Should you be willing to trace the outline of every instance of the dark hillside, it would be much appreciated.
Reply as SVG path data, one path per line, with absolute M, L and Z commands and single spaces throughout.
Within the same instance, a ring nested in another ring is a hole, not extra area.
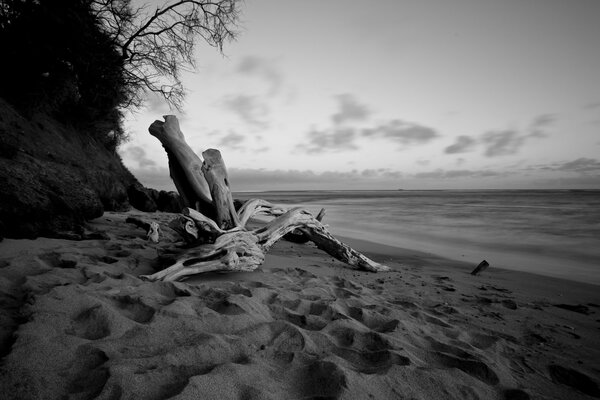
M 6 102 L 0 98 L 0 235 L 10 237 L 54 236 L 57 232 L 78 229 L 84 220 L 101 216 L 104 210 L 120 210 L 129 208 L 127 189 L 132 184 L 139 184 L 133 175 L 125 168 L 116 152 L 108 149 L 92 135 L 62 124 L 44 114 L 33 114 L 25 118 Z
M 145 16 L 127 0 L 103 1 L 81 0 L 1 0 L 0 5 L 0 46 L 3 52 L 3 60 L 0 64 L 0 237 L 17 237 L 56 236 L 59 232 L 80 230 L 84 221 L 102 215 L 103 210 L 125 210 L 131 205 L 143 211 L 181 211 L 179 195 L 144 188 L 123 165 L 115 150 L 126 138 L 122 125 L 123 111 L 140 105 L 148 91 L 164 93 L 165 98 L 182 95 L 178 73 L 179 60 L 183 65 L 192 64 L 192 36 L 207 29 L 202 18 L 206 10 L 194 3 L 180 2 L 181 9 L 153 13 L 145 23 L 138 21 Z M 232 33 L 221 25 L 221 14 L 208 22 L 215 34 L 214 45 L 221 47 L 224 38 L 230 38 Z M 174 27 L 157 41 L 155 34 L 165 23 Z M 159 78 L 165 74 L 174 80 L 173 86 L 165 85 Z M 178 43 L 181 36 L 186 39 L 185 46 Z M 187 23 L 176 22 L 181 16 Z M 139 31 L 139 25 L 150 31 Z

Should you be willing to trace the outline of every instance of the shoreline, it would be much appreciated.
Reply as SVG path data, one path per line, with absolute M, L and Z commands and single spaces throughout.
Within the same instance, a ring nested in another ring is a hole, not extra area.
M 566 295 L 570 298 L 577 296 L 569 296 L 569 292 L 575 292 L 579 295 L 600 300 L 599 285 L 595 283 L 584 282 L 512 269 L 490 266 L 484 271 L 476 276 L 469 274 L 478 264 L 443 257 L 435 254 L 378 243 L 363 239 L 358 239 L 349 237 L 337 236 L 340 240 L 377 261 L 384 262 L 391 259 L 402 264 L 408 264 L 412 262 L 414 266 L 426 269 L 451 271 L 455 269 L 467 279 L 473 279 L 474 283 L 480 280 L 498 280 L 506 284 L 510 282 L 533 294 L 544 295 L 546 290 L 550 290 L 558 295 Z
M 477 266 L 484 258 L 478 259 L 472 256 L 473 262 L 464 260 L 466 252 L 455 251 L 456 257 L 449 256 L 442 251 L 435 251 L 427 252 L 411 248 L 392 245 L 378 242 L 369 238 L 362 239 L 348 234 L 335 235 L 341 239 L 349 242 L 364 243 L 365 248 L 370 248 L 374 246 L 379 249 L 384 249 L 385 254 L 399 254 L 412 253 L 420 255 L 425 258 L 438 258 L 449 262 L 458 267 L 462 267 L 466 269 L 470 268 L 469 272 Z M 559 273 L 544 273 L 538 272 L 540 267 L 533 271 L 527 271 L 517 267 L 510 267 L 511 264 L 499 262 L 495 262 L 489 257 L 485 258 L 490 264 L 487 270 L 498 269 L 528 276 L 548 278 L 594 286 L 600 286 L 600 278 L 583 273 L 571 278 L 565 272 Z M 528 259 L 527 255 L 511 254 L 504 254 L 506 258 L 514 260 L 518 259 L 521 263 L 531 265 L 532 260 Z M 538 265 L 542 265 L 540 259 L 534 260 Z M 495 251 L 501 252 L 499 249 Z M 553 262 L 558 264 L 558 261 Z M 438 247 L 432 246 L 437 249 Z M 577 261 L 572 262 L 577 263 Z
M 320 208 L 326 208 L 325 224 L 331 224 L 331 232 L 336 236 L 351 237 L 436 254 L 442 257 L 476 264 L 485 259 L 494 267 L 600 285 L 600 245 L 598 228 L 590 222 L 597 212 L 597 196 L 555 191 L 557 196 L 534 194 L 530 191 L 519 191 L 513 196 L 502 191 L 497 194 L 476 190 L 472 196 L 462 191 L 450 191 L 446 194 L 430 195 L 425 193 L 386 191 L 303 192 L 293 191 L 270 192 L 262 197 L 276 204 L 305 207 L 315 214 Z M 259 196 L 248 194 L 239 198 Z

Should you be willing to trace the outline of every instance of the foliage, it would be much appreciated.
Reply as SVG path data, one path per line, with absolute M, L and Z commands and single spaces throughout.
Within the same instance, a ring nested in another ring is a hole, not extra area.
M 32 110 L 49 111 L 66 122 L 86 126 L 109 147 L 115 147 L 123 137 L 121 122 L 123 109 L 140 106 L 148 92 L 157 93 L 173 106 L 179 107 L 185 94 L 180 78 L 181 70 L 194 68 L 194 38 L 201 37 L 210 45 L 221 51 L 225 42 L 234 38 L 234 31 L 238 18 L 238 0 L 172 1 L 152 10 L 149 6 L 135 8 L 129 0 L 0 0 L 0 46 L 3 52 L 3 61 L 0 65 L 0 95 L 17 105 Z

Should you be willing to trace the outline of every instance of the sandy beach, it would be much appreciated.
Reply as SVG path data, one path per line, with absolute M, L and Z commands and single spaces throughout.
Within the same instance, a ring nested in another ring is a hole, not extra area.
M 391 267 L 392 272 L 372 273 L 351 270 L 310 244 L 302 245 L 281 241 L 270 251 L 262 268 L 250 273 L 207 274 L 179 282 L 146 282 L 137 277 L 166 265 L 156 252 L 175 247 L 176 235 L 165 226 L 174 214 L 108 213 L 88 224 L 91 231 L 99 232 L 82 241 L 62 239 L 4 240 L 0 243 L 0 330 L 1 346 L 0 399 L 529 399 L 587 399 L 600 397 L 600 290 L 599 286 L 490 267 L 477 277 L 468 274 L 481 260 L 460 263 L 409 250 L 343 238 L 354 248 Z M 144 231 L 124 221 L 131 214 L 159 220 L 165 234 L 159 244 L 148 242 Z

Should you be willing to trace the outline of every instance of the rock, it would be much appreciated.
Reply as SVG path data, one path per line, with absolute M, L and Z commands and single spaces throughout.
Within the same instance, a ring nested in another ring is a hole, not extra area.
M 140 183 L 132 184 L 128 189 L 129 203 L 138 210 L 148 212 L 160 211 L 176 213 L 180 213 L 183 208 L 183 203 L 178 193 L 171 191 L 157 191 L 156 189 L 143 187 Z
M 130 204 L 135 208 L 141 211 L 148 212 L 154 212 L 158 209 L 156 204 L 152 197 L 152 192 L 138 183 L 134 183 L 128 187 L 127 191 Z
M 156 201 L 157 206 L 160 211 L 176 213 L 180 213 L 183 208 L 183 203 L 178 193 L 171 191 L 168 192 L 163 190 L 158 193 L 158 197 Z

